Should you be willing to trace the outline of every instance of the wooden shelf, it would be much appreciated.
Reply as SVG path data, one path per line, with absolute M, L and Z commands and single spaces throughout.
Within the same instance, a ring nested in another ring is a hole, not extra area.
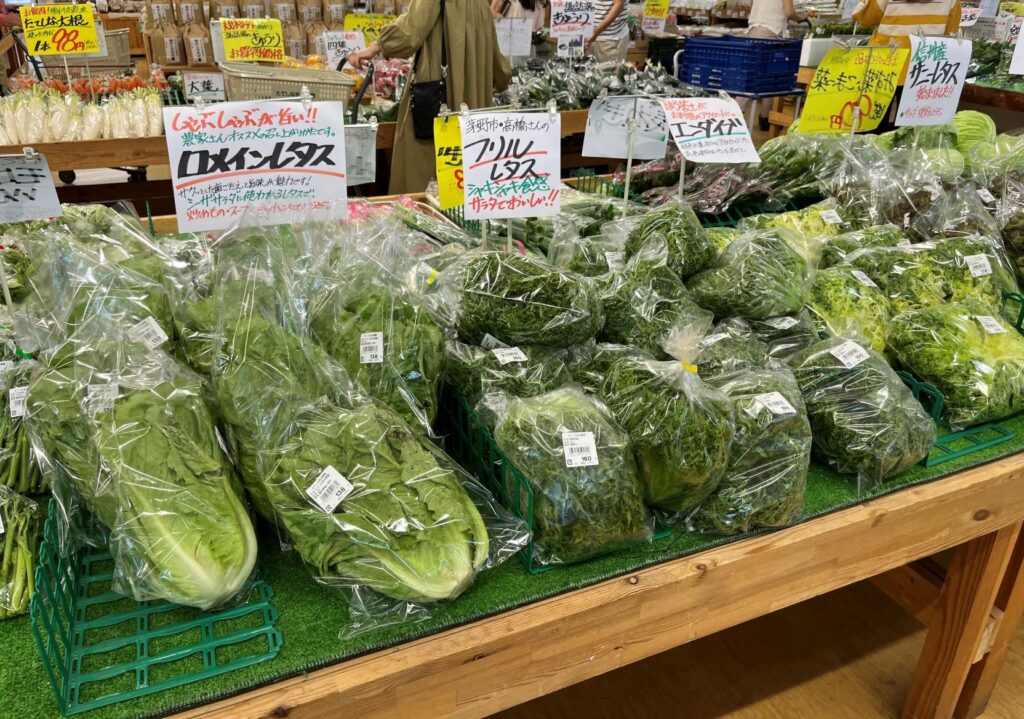
M 165 137 L 161 136 L 142 138 L 118 139 L 52 143 L 37 143 L 30 145 L 36 152 L 45 155 L 52 171 L 79 170 L 115 167 L 143 167 L 169 163 Z M 0 154 L 14 154 L 22 152 L 25 145 L 0 146 Z
M 974 84 L 965 84 L 961 97 L 961 102 L 968 102 L 1013 111 L 1024 112 L 1024 93 L 1006 89 L 981 86 Z

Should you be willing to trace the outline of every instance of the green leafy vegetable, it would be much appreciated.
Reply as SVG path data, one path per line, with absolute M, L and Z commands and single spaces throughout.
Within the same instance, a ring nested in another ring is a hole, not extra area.
M 20 494 L 33 495 L 41 493 L 47 488 L 31 450 L 31 446 L 21 417 L 12 417 L 10 395 L 11 391 L 20 392 L 26 391 L 33 373 L 39 369 L 35 362 L 17 362 L 11 370 L 0 370 L 0 387 L 4 388 L 0 401 L 0 485 L 5 486 Z
M 788 363 L 791 357 L 820 339 L 816 326 L 809 313 L 802 311 L 792 316 L 784 316 L 748 321 L 756 336 L 767 345 L 769 357 Z
M 34 589 L 34 576 L 45 517 L 40 507 L 34 502 L 0 485 L 0 525 L 3 529 L 0 533 L 0 620 L 9 618 L 27 613 Z
M 748 323 L 740 318 L 730 318 L 719 323 L 710 334 L 701 339 L 697 346 L 698 351 L 695 361 L 699 375 L 705 380 L 718 375 L 743 369 L 751 369 L 764 368 L 769 361 L 768 346 L 757 337 Z
M 822 251 L 822 258 L 819 264 L 819 269 L 825 269 L 842 263 L 848 255 L 857 250 L 868 247 L 895 247 L 909 241 L 903 231 L 895 225 L 878 225 L 867 227 L 863 229 L 844 233 L 828 240 Z
M 710 266 L 718 254 L 718 250 L 690 207 L 679 203 L 669 203 L 646 214 L 627 239 L 624 250 L 626 259 L 630 259 L 652 244 L 657 246 L 663 243 L 668 252 L 667 265 L 682 281 Z
M 446 346 L 446 371 L 448 386 L 465 398 L 472 407 L 486 394 L 493 392 L 503 392 L 518 398 L 530 397 L 548 392 L 569 383 L 572 379 L 565 362 L 568 353 L 564 350 L 529 347 L 518 348 L 526 360 L 500 358 L 495 352 L 483 348 L 466 345 L 456 341 L 449 341 Z
M 613 364 L 620 359 L 626 357 L 642 360 L 655 360 L 652 356 L 633 346 L 607 343 L 588 343 L 570 351 L 568 366 L 573 380 L 587 391 L 595 394 L 599 393 L 607 375 Z
M 842 267 L 835 267 L 820 271 L 815 275 L 806 305 L 816 318 L 820 328 L 830 334 L 858 340 L 881 354 L 885 349 L 885 333 L 890 314 L 888 298 L 868 276 L 860 271 Z

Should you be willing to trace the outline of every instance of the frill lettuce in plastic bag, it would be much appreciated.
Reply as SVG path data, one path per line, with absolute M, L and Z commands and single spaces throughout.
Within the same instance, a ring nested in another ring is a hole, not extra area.
M 612 419 L 607 409 L 597 400 L 574 387 L 565 387 L 542 395 L 508 401 L 494 432 L 496 443 L 524 477 L 532 493 L 534 560 L 542 565 L 581 561 L 652 537 L 653 522 L 644 505 L 642 489 L 628 436 Z M 526 501 L 525 490 L 517 493 L 517 487 L 509 486 L 505 491 L 511 503 Z
M 852 223 L 849 218 L 844 217 L 845 212 L 833 201 L 824 201 L 800 210 L 796 210 L 775 214 L 756 215 L 742 219 L 737 226 L 742 230 L 781 228 L 790 230 L 798 235 L 804 235 L 812 237 L 833 237 L 848 229 Z
M 694 276 L 688 283 L 692 299 L 700 306 L 711 311 L 718 317 L 738 316 L 750 319 L 761 319 L 799 312 L 805 302 L 811 279 L 811 266 L 799 249 L 802 241 L 787 230 L 777 228 L 751 232 L 732 242 L 711 268 Z
M 629 260 L 651 246 L 667 248 L 667 266 L 683 281 L 711 265 L 717 255 L 717 250 L 698 220 L 692 208 L 676 201 L 648 212 L 631 232 L 624 247 L 625 259 Z
M 920 241 L 928 241 L 938 238 L 977 235 L 998 239 L 1000 235 L 998 223 L 986 207 L 978 193 L 972 187 L 964 186 L 942 192 L 925 212 L 916 217 L 910 225 L 910 230 Z
M 29 292 L 29 279 L 34 273 L 34 267 L 31 259 L 28 254 L 14 246 L 0 246 L 0 262 L 6 275 L 6 280 L 12 301 L 16 304 L 22 301 Z M 6 303 L 6 297 L 0 294 L 0 302 Z M 6 241 L 4 238 L 0 237 L 0 241 Z
M 891 311 L 888 297 L 866 274 L 858 270 L 840 266 L 822 270 L 815 275 L 807 300 L 807 307 L 814 317 L 820 329 L 828 334 L 856 339 L 877 352 L 883 353 L 885 349 L 885 335 Z
M 717 487 L 726 469 L 734 431 L 733 407 L 725 395 L 707 385 L 695 374 L 681 367 L 678 362 L 656 362 L 625 357 L 613 363 L 599 392 L 619 425 L 625 429 L 633 445 L 648 505 L 672 513 L 686 512 L 704 501 Z
M 832 337 L 809 347 L 792 359 L 789 364 L 800 386 L 812 428 L 815 453 L 842 474 L 855 475 L 858 493 L 864 493 L 880 485 L 885 479 L 901 473 L 926 457 L 935 441 L 935 424 L 896 373 L 880 355 L 850 339 Z
M 768 206 L 780 208 L 793 201 L 802 202 L 819 200 L 822 196 L 822 179 L 828 175 L 817 173 L 813 169 L 822 166 L 834 167 L 846 143 L 846 138 L 833 135 L 821 135 L 790 132 L 779 137 L 770 139 L 758 150 L 762 161 L 753 172 L 756 179 L 768 186 Z
M 38 363 L 28 360 L 15 362 L 6 360 L 0 363 L 0 384 L 3 394 L 0 404 L 0 484 L 24 495 L 37 495 L 48 489 L 31 448 L 24 421 L 25 398 L 30 380 L 39 368 Z
M 599 330 L 604 319 L 600 301 L 587 280 L 578 274 L 554 267 L 542 261 L 512 253 L 489 251 L 474 251 L 467 254 L 445 272 L 450 276 L 441 279 L 456 296 L 452 302 L 457 308 L 457 330 L 460 341 L 479 345 L 488 334 L 509 346 L 542 345 L 554 347 L 569 347 L 587 340 Z
M 0 620 L 6 619 L 28 613 L 30 601 L 34 592 L 34 578 L 45 518 L 44 510 L 35 502 L 5 487 L 0 485 Z
M 549 246 L 548 261 L 557 266 L 562 267 L 588 277 L 594 277 L 621 270 L 624 264 L 624 252 L 625 236 L 603 233 L 588 237 L 569 234 L 554 239 Z
M 472 407 L 486 394 L 494 392 L 504 392 L 514 397 L 525 398 L 549 392 L 572 381 L 565 360 L 568 355 L 567 350 L 536 347 L 507 348 L 501 347 L 487 349 L 451 340 L 446 344 L 446 380 L 451 389 L 467 400 Z
M 748 321 L 757 338 L 767 345 L 769 358 L 785 362 L 807 347 L 819 341 L 820 336 L 813 320 L 805 309 L 796 314 Z
M 939 305 L 897 315 L 889 326 L 888 343 L 901 364 L 922 379 L 934 384 L 944 395 L 943 418 L 954 430 L 983 422 L 1002 419 L 1024 409 L 1024 338 L 986 305 L 974 302 Z
M 828 239 L 822 250 L 822 257 L 818 265 L 818 269 L 825 269 L 843 263 L 848 255 L 860 249 L 875 247 L 893 247 L 908 244 L 909 240 L 903 230 L 895 225 L 885 224 L 868 226 L 860 230 L 850 231 Z
M 716 248 L 719 257 L 721 256 L 731 243 L 743 235 L 743 231 L 739 229 L 730 227 L 718 227 L 714 228 L 707 228 L 707 233 L 709 238 Z
M 733 534 L 761 527 L 784 527 L 798 520 L 803 511 L 806 482 L 812 447 L 811 429 L 799 387 L 791 372 L 785 369 L 755 369 L 725 374 L 712 379 L 710 384 L 725 393 L 735 403 L 736 435 L 732 445 L 728 468 L 716 491 L 687 519 L 690 530 L 713 533 Z
M 706 380 L 719 375 L 746 369 L 757 369 L 766 367 L 769 361 L 768 346 L 756 336 L 748 322 L 740 318 L 730 318 L 720 322 L 697 343 L 693 361 L 701 378 Z
M 654 357 L 634 346 L 617 344 L 589 342 L 570 349 L 567 364 L 573 381 L 589 393 L 598 394 L 611 367 L 618 360 L 625 357 L 642 360 L 654 361 Z

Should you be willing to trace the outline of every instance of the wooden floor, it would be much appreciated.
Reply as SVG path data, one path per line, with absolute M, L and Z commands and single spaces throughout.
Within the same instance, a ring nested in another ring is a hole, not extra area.
M 897 717 L 925 635 L 921 626 L 870 584 L 863 583 L 815 599 L 671 651 L 496 715 L 495 719 L 640 719 L 888 719 Z M 1019 630 L 984 719 L 1024 719 L 1024 631 Z

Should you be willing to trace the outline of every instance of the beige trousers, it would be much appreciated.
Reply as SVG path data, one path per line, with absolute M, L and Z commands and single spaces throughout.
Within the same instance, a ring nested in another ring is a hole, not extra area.
M 629 39 L 628 35 L 620 39 L 616 40 L 606 40 L 600 39 L 596 40 L 589 45 L 588 54 L 595 58 L 599 63 L 610 62 L 621 63 L 625 62 L 628 47 Z

